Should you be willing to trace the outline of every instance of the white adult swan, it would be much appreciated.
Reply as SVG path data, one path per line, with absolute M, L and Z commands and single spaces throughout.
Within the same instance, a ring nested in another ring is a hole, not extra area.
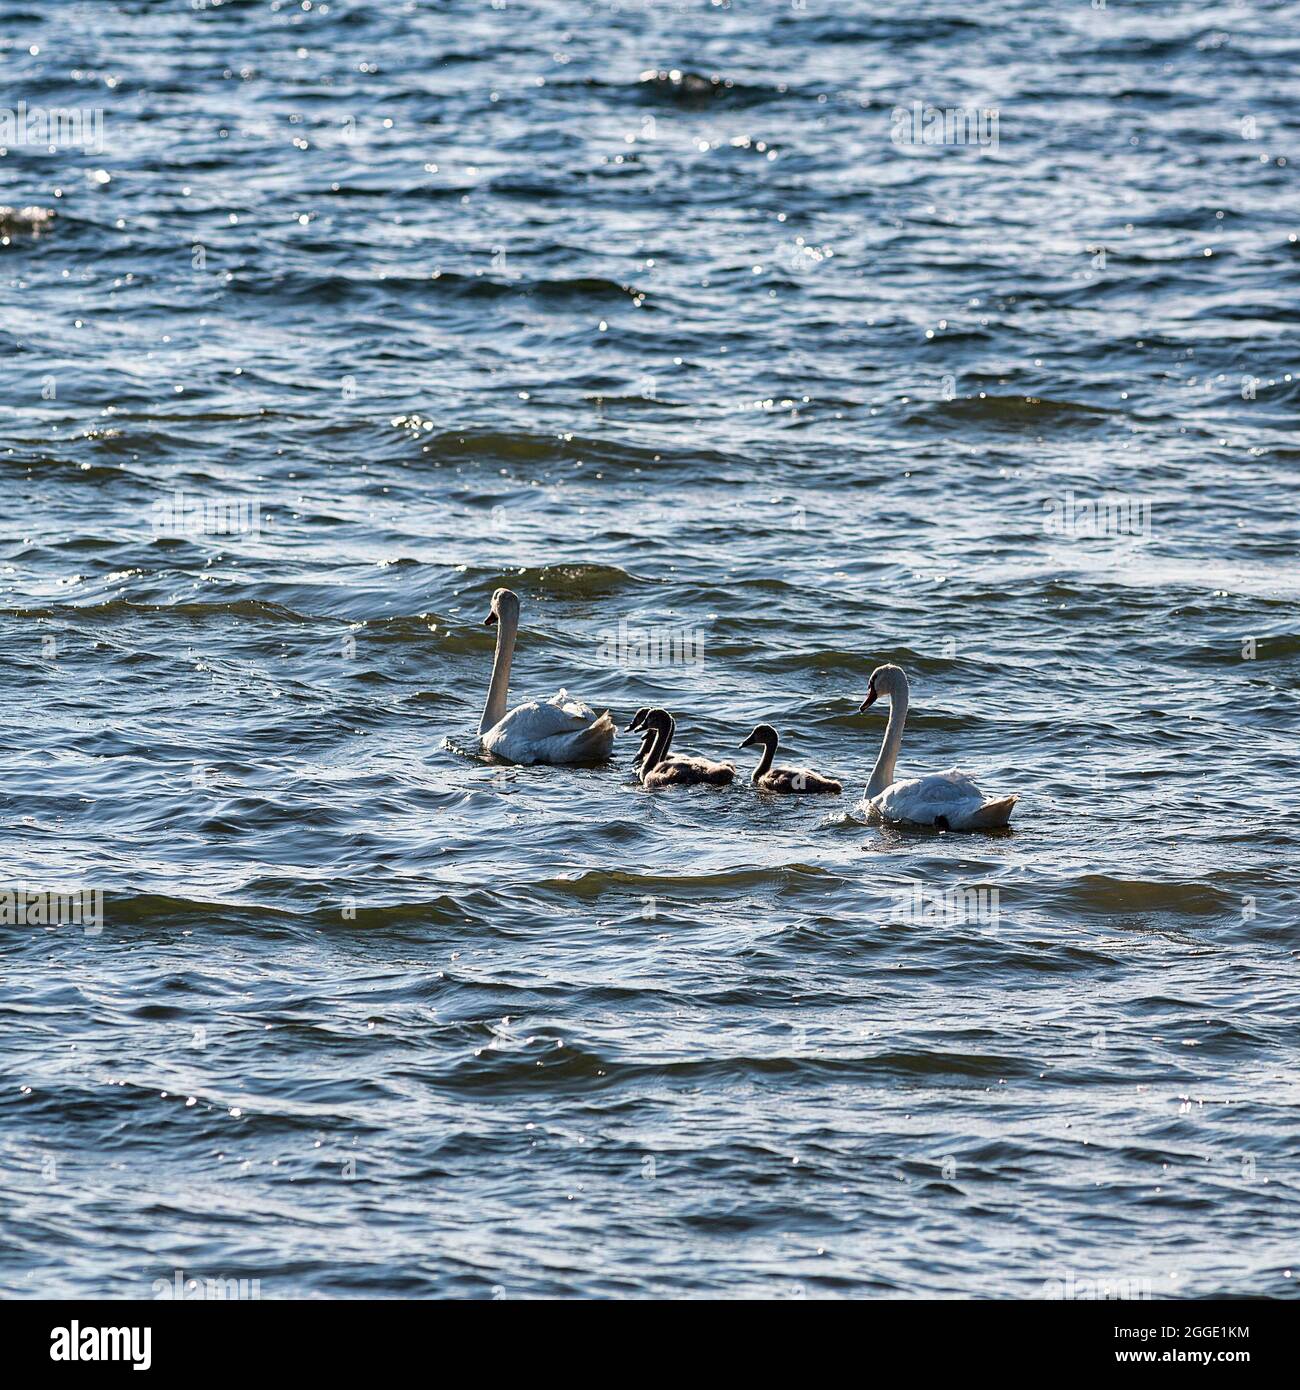
M 494 663 L 487 699 L 479 730 L 483 751 L 517 764 L 562 764 L 605 760 L 611 752 L 616 730 L 607 711 L 598 717 L 589 706 L 571 699 L 564 689 L 547 701 L 528 701 L 506 712 L 509 680 L 519 621 L 519 598 L 512 590 L 496 589 L 485 624 L 498 626 Z
M 883 741 L 861 803 L 871 821 L 897 825 L 930 826 L 953 830 L 976 830 L 1006 827 L 1018 796 L 987 801 L 968 775 L 954 769 L 913 780 L 894 781 L 894 767 L 901 743 L 909 701 L 909 684 L 903 669 L 891 664 L 878 667 L 871 675 L 868 694 L 859 711 L 866 711 L 881 695 L 890 697 L 890 711 Z

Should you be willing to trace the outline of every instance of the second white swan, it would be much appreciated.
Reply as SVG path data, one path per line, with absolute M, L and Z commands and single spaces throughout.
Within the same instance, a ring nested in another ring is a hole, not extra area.
M 890 712 L 881 748 L 866 788 L 862 806 L 871 821 L 904 826 L 928 826 L 952 830 L 979 830 L 1006 827 L 1018 796 L 987 800 L 969 776 L 955 769 L 915 779 L 894 781 L 894 767 L 901 744 L 909 701 L 909 684 L 903 669 L 891 664 L 878 667 L 871 675 L 868 694 L 859 711 L 866 711 L 880 696 L 889 696 Z
M 520 601 L 512 590 L 496 589 L 485 624 L 498 626 L 496 649 L 487 700 L 479 729 L 483 751 L 516 764 L 560 764 L 601 761 L 609 757 L 615 737 L 615 726 L 607 711 L 598 716 L 588 705 L 570 698 L 564 689 L 546 701 L 528 701 L 506 712 L 510 673 L 518 629 Z

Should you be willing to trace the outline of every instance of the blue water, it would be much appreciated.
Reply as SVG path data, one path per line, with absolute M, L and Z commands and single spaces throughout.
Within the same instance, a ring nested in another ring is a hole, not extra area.
M 0 1292 L 149 1298 L 175 1278 L 257 1280 L 261 1296 L 1039 1296 L 1101 1279 L 1164 1296 L 1296 1293 L 1300 1195 L 1297 1051 L 1300 442 L 1298 435 L 1300 29 L 1287 3 L 938 4 L 628 2 L 0 3 L 4 94 L 13 133 L 0 161 L 5 530 L 0 541 L 0 887 L 102 893 L 102 922 L 0 927 Z M 487 602 L 504 585 L 523 603 L 512 698 L 569 690 L 626 724 L 639 704 L 671 707 L 681 749 L 738 760 L 732 789 L 640 790 L 623 737 L 608 768 L 516 768 L 482 758 L 475 737 L 493 654 Z M 978 836 L 870 827 L 857 804 L 885 724 L 859 709 L 873 667 L 902 664 L 913 690 L 899 776 L 961 766 L 991 795 L 1020 794 L 1010 832 Z M 740 741 L 760 719 L 781 729 L 784 754 L 845 781 L 840 799 L 758 797 Z M 984 112 L 967 143 L 908 143 L 914 105 Z M 83 113 L 80 142 L 29 140 L 18 105 Z M 177 494 L 237 516 L 234 533 L 169 525 Z M 1094 536 L 1078 509 L 1109 497 L 1121 521 Z

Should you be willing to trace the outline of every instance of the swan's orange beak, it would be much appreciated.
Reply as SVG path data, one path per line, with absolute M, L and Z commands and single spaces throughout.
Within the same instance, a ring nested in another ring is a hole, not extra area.
M 484 625 L 495 625 L 498 621 L 498 616 L 495 610 L 492 610 L 484 620 Z
M 878 699 L 878 694 L 873 684 L 869 689 L 868 694 L 866 698 L 859 708 L 859 712 L 864 712 Z

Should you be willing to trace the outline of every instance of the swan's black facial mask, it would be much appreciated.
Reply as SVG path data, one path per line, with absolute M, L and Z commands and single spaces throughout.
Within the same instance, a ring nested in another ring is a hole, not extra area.
M 495 610 L 490 612 L 488 616 L 484 620 L 484 625 L 495 625 L 498 621 L 498 616 Z

